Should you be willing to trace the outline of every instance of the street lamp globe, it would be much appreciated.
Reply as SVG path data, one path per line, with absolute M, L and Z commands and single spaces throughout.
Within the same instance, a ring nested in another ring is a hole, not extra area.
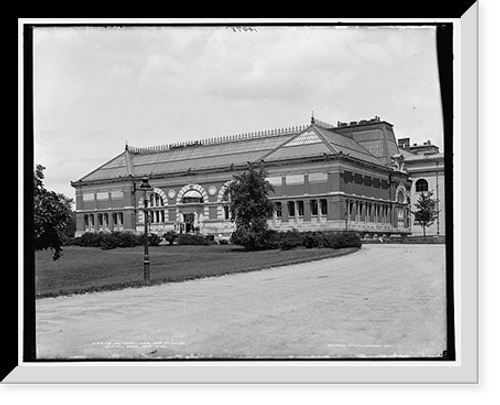
M 148 177 L 144 177 L 142 180 L 142 182 L 139 187 L 140 190 L 141 188 L 141 191 L 146 191 L 144 192 L 150 191 L 153 189 L 150 185 L 149 183 L 149 179 Z

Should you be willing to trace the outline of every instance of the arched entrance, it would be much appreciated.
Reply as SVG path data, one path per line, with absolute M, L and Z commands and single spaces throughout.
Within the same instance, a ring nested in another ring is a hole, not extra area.
M 197 189 L 193 187 L 183 193 L 180 198 L 179 211 L 180 214 L 179 233 L 194 233 L 199 231 L 203 222 L 205 207 L 204 205 L 205 199 L 204 195 Z

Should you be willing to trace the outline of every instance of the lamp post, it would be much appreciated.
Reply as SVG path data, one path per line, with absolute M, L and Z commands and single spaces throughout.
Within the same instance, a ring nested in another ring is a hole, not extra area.
M 144 177 L 142 183 L 139 187 L 139 190 L 144 191 L 144 281 L 149 282 L 150 280 L 149 260 L 148 241 L 148 226 L 149 218 L 147 210 L 148 206 L 148 202 L 147 193 L 151 191 L 152 187 L 149 185 L 147 177 Z

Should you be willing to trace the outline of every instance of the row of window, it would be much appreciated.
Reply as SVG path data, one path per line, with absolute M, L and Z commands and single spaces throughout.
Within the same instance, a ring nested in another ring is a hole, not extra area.
M 123 212 L 114 212 L 110 214 L 108 213 L 84 214 L 84 222 L 85 230 L 92 230 L 99 229 L 97 230 L 106 229 L 119 229 L 123 227 Z
M 150 211 L 148 210 L 149 219 L 148 223 L 161 223 L 165 222 L 165 210 L 158 210 Z
M 112 191 L 110 192 L 85 193 L 82 196 L 83 201 L 86 202 L 98 200 L 99 201 L 105 201 L 110 199 L 110 198 L 114 200 L 119 200 L 124 198 L 124 193 L 121 191 Z
M 360 222 L 387 223 L 391 223 L 392 211 L 391 207 L 388 205 L 377 203 L 357 201 L 347 201 L 346 218 L 351 221 Z M 405 214 L 405 208 L 397 205 L 396 210 L 398 221 L 402 222 L 406 227 L 410 227 L 410 216 Z
M 347 201 L 347 205 L 346 214 L 348 220 L 358 222 L 390 223 L 391 221 L 392 212 L 390 206 L 383 204 L 370 202 L 356 201 Z M 399 216 L 399 210 L 398 213 Z
M 288 213 L 288 217 L 293 217 L 297 216 L 300 217 L 304 216 L 304 209 L 306 202 L 302 200 L 295 201 L 287 201 L 285 205 Z M 327 200 L 323 199 L 318 200 L 312 199 L 314 200 L 309 200 L 310 211 L 312 216 L 327 215 L 328 211 L 328 207 Z M 284 204 L 281 202 L 275 202 L 275 212 L 277 218 L 281 218 L 283 214 Z

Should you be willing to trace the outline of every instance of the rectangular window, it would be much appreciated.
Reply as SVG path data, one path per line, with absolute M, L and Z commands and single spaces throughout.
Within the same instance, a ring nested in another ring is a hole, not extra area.
M 288 212 L 290 217 L 294 217 L 295 215 L 295 202 L 293 201 L 288 201 L 287 206 L 288 204 Z
M 89 217 L 86 213 L 84 216 L 84 224 L 85 228 L 88 228 L 89 226 Z
M 111 194 L 111 198 L 115 200 L 123 199 L 124 195 L 125 194 L 121 191 L 112 191 Z
M 94 201 L 94 193 L 84 193 L 82 197 L 83 197 L 83 201 L 85 202 Z
M 297 201 L 297 205 L 298 213 L 299 216 L 303 216 L 304 214 L 304 202 L 302 201 Z
M 276 202 L 275 205 L 276 216 L 279 218 L 282 217 L 282 203 L 280 202 Z
M 282 186 L 282 178 L 280 177 L 270 177 L 266 179 L 271 185 L 276 186 Z
M 225 220 L 229 220 L 230 218 L 230 213 L 229 206 L 225 205 L 227 206 L 224 206 L 224 218 Z
M 104 214 L 103 215 L 103 223 L 104 227 L 107 227 L 109 223 L 109 221 L 108 214 L 106 213 Z
M 310 203 L 311 215 L 316 216 L 318 215 L 318 201 L 316 200 L 310 200 Z
M 348 171 L 344 171 L 343 174 L 343 178 L 345 183 L 353 182 L 354 176 L 354 174 L 352 172 Z
M 320 201 L 321 211 L 321 215 L 327 215 L 328 211 L 327 204 L 327 200 L 325 199 L 321 199 Z
M 98 223 L 99 227 L 102 227 L 103 223 L 103 216 L 102 214 L 98 214 Z
M 108 200 L 109 198 L 109 193 L 107 192 L 100 192 L 96 194 L 97 198 L 97 200 L 103 201 L 104 200 Z
M 303 184 L 304 182 L 304 175 L 289 175 L 291 176 L 286 176 L 286 183 L 289 184 Z
M 323 172 L 319 172 L 321 173 L 310 173 L 309 176 L 309 180 L 310 182 L 319 181 L 326 181 L 327 179 L 327 173 Z

